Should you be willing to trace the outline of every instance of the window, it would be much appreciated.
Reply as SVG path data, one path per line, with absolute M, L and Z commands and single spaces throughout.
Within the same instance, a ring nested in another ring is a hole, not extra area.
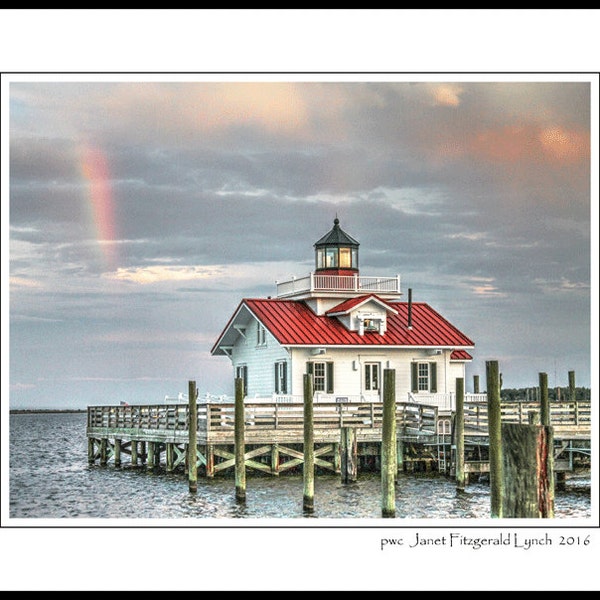
M 313 392 L 319 392 L 334 393 L 334 379 L 333 362 L 308 362 L 306 372 L 313 376 Z
M 280 361 L 275 363 L 275 393 L 280 394 L 288 394 L 287 385 L 287 361 Z
M 365 331 L 379 331 L 380 327 L 381 319 L 365 318 L 363 322 Z
M 418 374 L 417 387 L 418 391 L 429 391 L 429 363 L 418 363 Z
M 317 258 L 316 265 L 317 269 L 321 269 L 324 268 L 325 264 L 325 252 L 323 248 L 319 248 L 318 250 L 317 248 Z
M 379 391 L 379 363 L 365 363 L 365 380 L 364 385 L 365 391 Z
M 315 363 L 313 367 L 313 371 L 314 391 L 325 391 L 326 388 L 325 383 L 326 376 L 325 363 Z
M 262 324 L 258 323 L 257 330 L 257 346 L 262 346 L 266 345 L 266 332 L 265 328 Z
M 347 247 L 341 247 L 339 250 L 339 264 L 340 268 L 352 268 L 352 261 L 351 248 Z
M 351 247 L 325 247 L 323 248 L 317 248 L 316 255 L 316 269 L 329 268 L 358 269 L 358 253 L 357 248 Z
M 430 363 L 426 362 L 421 363 L 413 362 L 411 366 L 411 392 L 424 392 L 437 393 L 437 365 L 434 361 Z
M 325 253 L 326 251 L 325 258 L 325 266 L 328 268 L 338 268 L 338 248 L 326 248 Z
M 236 378 L 239 378 L 243 380 L 243 384 L 244 396 L 247 396 L 248 370 L 247 365 L 241 365 L 236 367 Z

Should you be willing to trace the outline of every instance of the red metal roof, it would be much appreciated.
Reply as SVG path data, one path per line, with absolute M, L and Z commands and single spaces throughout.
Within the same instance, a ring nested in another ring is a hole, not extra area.
M 370 294 L 349 299 L 334 307 L 325 312 L 328 315 L 333 315 L 347 313 L 356 307 L 368 302 L 372 299 L 376 301 L 379 304 L 385 306 L 388 312 L 395 312 L 396 310 L 391 304 L 386 302 L 374 294 Z
M 298 345 L 387 346 L 398 346 L 475 347 L 473 342 L 426 303 L 412 302 L 412 329 L 407 328 L 408 302 L 392 302 L 386 303 L 395 309 L 397 314 L 388 311 L 386 332 L 382 335 L 377 332 L 365 332 L 362 336 L 356 331 L 350 331 L 335 317 L 315 314 L 303 301 L 277 299 L 243 299 L 213 348 L 212 353 L 216 350 L 235 317 L 244 305 L 266 327 L 281 345 Z
M 451 353 L 450 360 L 464 361 L 468 361 L 472 360 L 472 357 L 467 351 L 463 350 L 455 350 Z

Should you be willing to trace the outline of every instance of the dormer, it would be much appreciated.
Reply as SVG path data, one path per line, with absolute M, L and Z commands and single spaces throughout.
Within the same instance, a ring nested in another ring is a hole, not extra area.
M 349 331 L 356 331 L 361 335 L 368 333 L 377 333 L 384 336 L 387 328 L 387 314 L 398 314 L 398 311 L 389 304 L 373 294 L 350 299 L 332 308 L 326 312 L 327 317 L 336 317 Z

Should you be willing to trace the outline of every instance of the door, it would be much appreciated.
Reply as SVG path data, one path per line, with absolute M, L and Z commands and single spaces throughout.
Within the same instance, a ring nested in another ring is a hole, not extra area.
M 380 363 L 374 362 L 368 362 L 364 364 L 363 390 L 363 394 L 367 400 L 380 400 Z

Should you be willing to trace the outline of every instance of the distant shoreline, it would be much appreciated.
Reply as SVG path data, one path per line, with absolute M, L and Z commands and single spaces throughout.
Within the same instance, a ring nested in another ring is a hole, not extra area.
M 26 414 L 49 413 L 82 413 L 87 412 L 87 409 L 10 409 L 9 414 Z

